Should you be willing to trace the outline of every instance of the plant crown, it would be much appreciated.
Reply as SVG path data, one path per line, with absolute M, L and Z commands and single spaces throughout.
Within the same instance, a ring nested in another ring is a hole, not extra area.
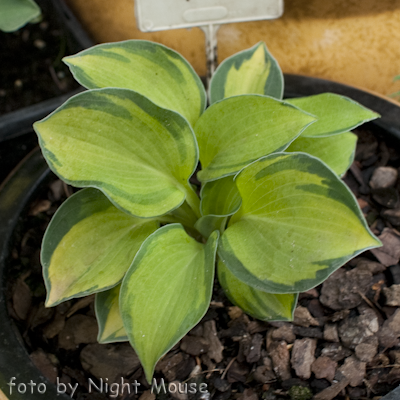
M 65 182 L 83 189 L 68 198 L 55 214 L 45 234 L 41 257 L 47 293 L 46 306 L 53 306 L 69 299 L 96 293 L 95 306 L 101 343 L 129 341 L 137 353 L 150 382 L 156 362 L 200 321 L 209 307 L 216 269 L 219 282 L 230 301 L 252 316 L 262 320 L 291 320 L 299 292 L 315 287 L 351 258 L 364 251 L 382 245 L 369 229 L 355 198 L 340 178 L 352 163 L 357 138 L 350 130 L 379 116 L 348 98 L 329 93 L 283 101 L 283 74 L 263 42 L 224 60 L 212 78 L 209 89 L 210 105 L 206 110 L 206 94 L 201 80 L 182 56 L 163 45 L 137 40 L 95 46 L 65 60 L 78 82 L 89 89 L 71 98 L 48 117 L 34 124 L 44 156 L 51 169 Z

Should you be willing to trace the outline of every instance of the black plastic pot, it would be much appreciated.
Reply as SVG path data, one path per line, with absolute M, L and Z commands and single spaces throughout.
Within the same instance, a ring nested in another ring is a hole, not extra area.
M 54 400 L 55 398 L 66 399 L 71 397 L 58 394 L 55 386 L 47 381 L 32 363 L 26 350 L 19 332 L 7 311 L 5 292 L 9 272 L 12 244 L 24 213 L 32 200 L 51 176 L 46 164 L 38 149 L 27 156 L 14 172 L 5 180 L 0 188 L 0 389 L 11 399 L 21 400 L 26 398 L 33 399 Z M 380 132 L 389 142 L 400 147 L 400 106 L 389 100 L 351 87 L 324 80 L 292 75 L 285 75 L 286 84 L 285 97 L 295 97 L 326 92 L 333 92 L 348 96 L 381 114 L 382 118 L 371 123 L 371 127 Z M 16 393 L 16 386 L 10 396 L 10 387 L 6 384 L 15 376 L 15 383 L 27 383 L 31 381 L 46 384 L 46 393 L 42 394 L 27 395 Z M 400 399 L 400 389 L 396 389 L 383 398 L 387 400 Z
M 81 90 L 76 90 L 67 94 L 59 96 L 19 110 L 0 116 L 0 161 L 1 165 L 0 174 L 0 183 L 4 179 L 16 164 L 20 160 L 33 149 L 37 141 L 36 136 L 32 134 L 31 126 L 36 121 L 43 118 L 63 103 L 70 97 Z M 57 19 L 64 30 L 69 50 L 72 54 L 94 45 L 94 43 L 87 34 L 66 4 L 63 0 L 42 0 L 41 4 L 46 6 L 46 10 L 51 19 Z

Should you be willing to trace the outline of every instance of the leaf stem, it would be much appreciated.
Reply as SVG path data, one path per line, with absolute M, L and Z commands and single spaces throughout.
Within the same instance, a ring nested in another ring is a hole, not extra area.
M 189 183 L 185 188 L 186 197 L 186 201 L 195 214 L 197 218 L 201 218 L 200 207 L 200 200 L 196 193 L 190 185 Z

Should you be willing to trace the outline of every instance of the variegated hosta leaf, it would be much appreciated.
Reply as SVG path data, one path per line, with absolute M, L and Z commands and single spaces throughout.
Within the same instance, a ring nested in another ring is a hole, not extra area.
M 221 260 L 218 261 L 218 279 L 225 293 L 231 302 L 239 307 L 245 312 L 255 318 L 265 321 L 291 321 L 293 318 L 293 313 L 297 302 L 298 294 L 274 294 L 255 289 L 241 281 L 227 268 Z
M 242 198 L 242 206 L 231 219 L 227 229 L 222 236 L 219 254 L 222 260 L 235 276 L 247 284 L 257 289 L 273 293 L 293 293 L 305 291 L 320 283 L 339 267 L 362 251 L 380 246 L 380 242 L 370 231 L 354 197 L 338 176 L 317 159 L 304 153 L 277 153 L 264 158 L 250 165 L 241 172 L 235 180 Z
M 121 280 L 131 264 L 136 253 L 144 240 L 158 228 L 158 222 L 153 220 L 135 218 L 119 210 L 98 190 L 92 188 L 88 188 L 78 192 L 66 200 L 58 210 L 52 219 L 47 229 L 42 243 L 41 258 L 45 283 L 47 290 L 46 306 L 53 306 L 71 298 L 81 297 L 107 289 L 116 285 Z
M 224 231 L 228 218 L 226 217 L 233 214 L 239 209 L 241 202 L 240 195 L 235 183 L 233 175 L 228 177 L 205 183 L 201 190 L 201 212 L 203 216 L 196 222 L 195 227 L 203 236 L 208 238 L 216 229 L 222 233 Z
M 198 174 L 198 178 L 203 182 L 215 180 L 235 173 L 253 161 L 272 152 L 282 151 L 311 123 L 315 121 L 312 116 L 286 103 L 265 96 L 255 95 L 242 95 L 228 98 L 214 104 L 203 114 L 196 124 L 195 129 L 200 151 L 200 160 L 203 168 Z
M 90 89 L 112 87 L 131 89 L 147 97 L 159 106 L 179 112 L 193 125 L 205 109 L 206 99 L 204 87 L 200 79 L 191 66 L 180 54 L 160 44 L 141 40 L 130 40 L 117 43 L 102 44 L 83 51 L 76 55 L 64 58 L 65 63 L 69 66 L 76 80 L 82 85 Z
M 285 150 L 288 152 L 305 152 L 320 159 L 324 162 L 337 174 L 341 176 L 346 172 L 351 165 L 354 159 L 355 151 L 357 140 L 357 136 L 349 131 L 341 134 L 325 137 L 306 137 L 300 136 Z
M 213 232 L 217 230 L 221 233 L 225 230 L 226 224 L 228 220 L 228 217 L 215 216 L 211 215 L 205 215 L 198 219 L 195 224 L 195 228 L 204 236 L 202 237 L 208 238 Z
M 146 378 L 150 383 L 156 362 L 169 350 L 192 328 L 196 325 L 207 311 L 211 298 L 214 274 L 215 255 L 218 236 L 217 231 L 209 238 L 206 245 L 197 242 L 187 234 L 180 224 L 171 224 L 161 228 L 144 242 L 127 274 L 123 280 L 120 297 L 120 307 L 124 325 L 131 343 L 138 355 L 146 374 Z
M 318 118 L 317 122 L 308 127 L 302 134 L 303 137 L 329 136 L 349 131 L 366 122 L 376 119 L 379 115 L 351 99 L 346 97 L 331 93 L 320 94 L 301 98 L 287 99 L 286 101 L 315 116 Z
M 186 202 L 178 208 L 163 216 L 157 219 L 162 223 L 180 223 L 186 227 L 193 228 L 198 218 L 193 211 Z
M 282 99 L 284 82 L 283 81 L 283 75 L 277 62 L 271 54 L 269 53 L 265 43 L 261 42 L 249 49 L 239 52 L 223 61 L 214 74 L 210 84 L 210 93 L 211 103 L 213 103 L 227 97 L 244 94 L 260 94 Z
M 201 200 L 200 206 L 202 215 L 228 216 L 234 214 L 239 208 L 242 201 L 233 176 L 228 176 L 228 177 L 205 183 L 201 190 L 200 196 Z
M 119 305 L 120 284 L 111 289 L 103 292 L 101 292 L 96 294 L 95 301 L 95 312 L 99 327 L 98 340 L 99 343 L 108 343 L 129 341 L 125 330 L 120 312 Z
M 45 119 L 34 124 L 43 153 L 51 169 L 61 178 L 74 186 L 83 187 L 87 186 L 99 188 L 121 209 L 133 215 L 144 217 L 150 217 L 162 215 L 178 207 L 185 199 L 198 209 L 199 205 L 198 198 L 187 181 L 197 166 L 198 154 L 197 145 L 193 132 L 185 119 L 177 113 L 159 107 L 143 96 L 130 90 L 110 88 L 84 92 L 70 99 L 66 103 Z
M 32 0 L 0 0 L 0 30 L 7 32 L 11 32 L 15 31 L 23 26 L 29 22 L 33 21 L 40 17 L 41 13 L 40 7 Z

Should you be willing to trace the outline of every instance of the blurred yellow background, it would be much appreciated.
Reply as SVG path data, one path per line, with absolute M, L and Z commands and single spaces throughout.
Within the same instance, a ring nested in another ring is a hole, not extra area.
M 277 20 L 223 25 L 218 32 L 218 55 L 219 62 L 238 51 L 250 47 L 261 40 L 265 41 L 272 54 L 276 57 L 284 72 L 293 73 L 329 79 L 375 91 L 385 95 L 400 90 L 400 81 L 393 82 L 393 78 L 400 73 L 400 0 L 332 0 L 324 2 L 320 0 L 285 0 L 285 11 L 283 17 Z M 203 31 L 198 28 L 147 33 L 140 32 L 136 27 L 133 0 L 68 0 L 70 6 L 95 40 L 99 42 L 117 41 L 135 38 L 151 40 L 165 44 L 184 55 L 200 75 L 205 75 L 206 67 Z

